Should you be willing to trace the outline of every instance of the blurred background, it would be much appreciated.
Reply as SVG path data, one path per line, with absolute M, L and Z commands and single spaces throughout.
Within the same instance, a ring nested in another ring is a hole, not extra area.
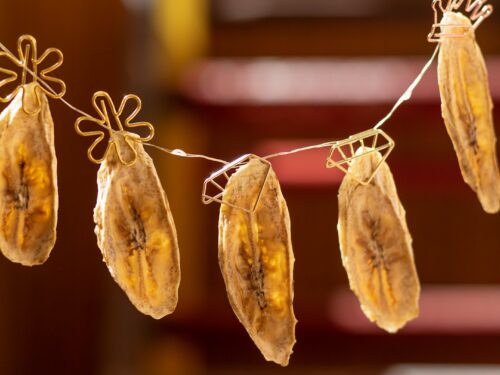
M 217 261 L 217 233 L 218 205 L 202 206 L 200 199 L 202 180 L 220 166 L 203 160 L 178 158 L 150 149 L 169 199 L 177 227 L 181 253 L 182 280 L 178 307 L 174 314 L 158 321 L 138 313 L 109 275 L 96 244 L 92 212 L 96 197 L 96 167 L 85 158 L 90 139 L 78 137 L 72 128 L 77 115 L 58 101 L 50 102 L 55 125 L 60 197 L 58 241 L 46 265 L 29 269 L 0 258 L 0 374 L 129 375 L 196 374 L 493 374 L 500 374 L 500 216 L 484 214 L 474 194 L 461 179 L 454 152 L 441 119 L 435 69 L 433 65 L 410 102 L 406 103 L 384 127 L 398 143 L 389 160 L 413 237 L 417 267 L 423 287 L 420 317 L 396 335 L 388 335 L 366 321 L 348 287 L 346 274 L 341 265 L 337 236 L 337 191 L 342 175 L 324 167 L 326 148 L 273 160 L 290 211 L 295 258 L 295 312 L 298 319 L 297 341 L 288 369 L 265 361 L 231 311 Z M 373 126 L 389 109 L 418 73 L 435 48 L 425 40 L 432 21 L 430 1 L 414 0 L 43 0 L 0 0 L 0 41 L 13 49 L 20 34 L 29 33 L 37 37 L 40 52 L 49 46 L 62 49 L 66 63 L 54 74 L 67 82 L 67 100 L 90 112 L 92 93 L 107 89 L 117 101 L 126 93 L 137 93 L 144 101 L 140 118 L 156 125 L 155 144 L 231 160 L 245 153 L 267 154 L 313 143 L 343 138 Z M 500 104 L 500 11 L 480 26 L 477 36 L 487 60 L 493 99 Z M 494 113 L 500 125 L 500 111 Z

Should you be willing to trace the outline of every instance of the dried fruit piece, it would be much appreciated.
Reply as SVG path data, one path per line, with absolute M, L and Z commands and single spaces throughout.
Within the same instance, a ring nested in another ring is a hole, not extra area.
M 56 241 L 56 233 L 58 202 L 57 175 L 57 163 L 54 145 L 54 127 L 46 95 L 38 88 L 36 83 L 31 83 L 24 86 L 0 115 L 0 191 L 2 195 L 0 201 L 0 249 L 9 260 L 28 266 L 39 265 L 46 261 Z M 30 114 L 32 108 L 40 109 Z M 22 108 L 31 108 L 28 112 Z
M 363 311 L 369 319 L 388 332 L 395 332 L 419 314 L 418 301 L 420 293 L 420 286 L 414 263 L 413 252 L 411 244 L 412 240 L 406 224 L 405 212 L 399 200 L 392 175 L 387 164 L 383 162 L 371 182 L 365 186 L 357 181 L 367 180 L 382 159 L 380 153 L 373 152 L 353 160 L 339 190 L 339 212 L 338 229 L 340 246 L 343 264 L 347 272 L 351 288 L 359 299 Z M 361 147 L 356 151 L 357 156 L 369 149 Z
M 230 177 L 224 192 L 223 201 L 234 206 L 248 209 L 248 212 L 225 204 L 221 206 L 219 222 L 219 263 L 224 278 L 229 300 L 234 312 L 266 359 L 284 366 L 288 364 L 295 340 L 295 329 L 296 321 L 293 310 L 293 267 L 294 259 L 290 235 L 290 221 L 287 207 L 275 174 L 269 164 L 256 157 L 251 157 L 249 162 L 240 168 Z M 252 209 L 260 194 L 257 206 L 252 213 Z
M 452 12 L 445 12 L 441 23 L 448 26 L 442 26 L 444 34 L 462 35 L 460 36 L 441 36 L 441 47 L 439 55 L 438 76 L 442 107 L 442 114 L 448 133 L 452 140 L 464 180 L 477 194 L 484 210 L 489 213 L 497 213 L 500 208 L 500 177 L 496 153 L 496 140 L 492 112 L 493 106 L 489 90 L 487 72 L 482 54 L 475 40 L 475 36 L 469 19 L 460 13 Z
M 162 187 L 152 160 L 135 134 L 122 131 L 114 133 L 112 141 L 124 147 L 111 147 L 98 172 L 98 198 L 94 212 L 95 230 L 100 250 L 112 276 L 138 310 L 157 319 L 161 318 L 173 312 L 177 304 L 180 279 L 179 252 L 175 227 L 165 192 Z M 122 160 L 133 160 L 133 150 L 125 145 L 126 138 L 135 140 L 129 143 L 137 153 L 136 163 L 128 167 L 119 161 L 118 152 L 121 152 Z

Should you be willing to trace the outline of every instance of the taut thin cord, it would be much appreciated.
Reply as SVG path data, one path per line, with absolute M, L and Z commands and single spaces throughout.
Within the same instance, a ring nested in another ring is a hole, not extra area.
M 156 144 L 147 143 L 143 144 L 169 154 L 182 157 L 191 158 L 200 158 L 219 163 L 224 164 L 229 164 L 226 161 L 201 154 L 190 154 L 180 149 L 177 149 L 171 150 L 167 148 L 155 145 Z
M 226 161 L 201 154 L 191 154 L 179 149 L 172 150 L 159 146 L 149 143 L 142 143 L 148 146 L 152 147 L 161 151 L 175 156 L 189 158 L 201 158 L 223 164 L 227 164 Z M 53 88 L 42 79 L 39 75 L 34 72 L 29 68 L 25 65 L 22 67 L 24 71 L 26 71 L 33 77 L 50 92 L 54 94 L 57 94 Z M 73 105 L 69 102 L 63 98 L 57 98 L 62 102 L 69 108 L 74 111 L 83 116 L 91 118 L 92 116 L 80 109 Z M 1 49 L 10 56 L 15 58 L 15 56 L 4 44 L 0 42 L 0 49 Z M 103 124 L 97 124 L 105 129 L 107 130 L 111 130 Z M 111 131 L 115 131 L 112 128 Z
M 333 146 L 336 142 L 337 141 L 329 141 L 331 142 L 327 142 L 323 143 L 299 148 L 288 151 L 280 152 L 263 157 L 263 159 L 270 159 L 275 157 L 284 156 L 309 150 L 314 149 L 324 148 Z
M 424 66 L 416 78 L 405 91 L 393 107 L 390 112 L 375 125 L 372 129 L 377 129 L 381 127 L 392 117 L 395 112 L 403 103 L 411 98 L 414 90 L 418 85 L 429 68 L 435 59 L 439 50 L 439 43 L 435 49 L 431 57 Z M 228 164 L 226 161 L 201 154 L 191 154 L 179 149 L 173 150 L 150 143 L 143 143 L 146 145 L 171 155 L 188 158 L 199 158 L 223 164 Z M 337 143 L 337 141 L 332 141 L 303 147 L 287 151 L 280 152 L 263 157 L 263 159 L 269 159 L 273 158 L 321 148 L 331 147 Z M 25 64 L 22 68 L 35 78 L 51 93 L 58 94 L 48 84 L 28 67 Z M 59 98 L 67 107 L 81 115 L 88 117 L 92 117 L 91 115 L 73 105 L 63 98 Z M 11 56 L 15 55 L 0 41 L 0 47 L 3 51 Z M 104 125 L 98 124 L 102 127 L 108 128 Z
M 398 100 L 389 113 L 381 120 L 374 126 L 374 129 L 378 129 L 383 125 L 391 118 L 394 113 L 403 103 L 411 98 L 414 90 L 420 82 L 427 71 L 432 64 L 436 57 L 439 50 L 440 45 L 438 44 L 435 49 L 431 57 L 424 66 L 419 74 L 416 78 L 410 85 L 408 88 Z
M 378 129 L 384 125 L 393 115 L 398 108 L 406 101 L 410 99 L 412 95 L 414 90 L 418 85 L 432 64 L 436 57 L 439 50 L 440 45 L 438 44 L 435 49 L 430 59 L 426 63 L 416 78 L 405 91 L 401 97 L 398 100 L 389 113 L 376 124 L 372 129 Z M 270 159 L 276 157 L 284 156 L 288 155 L 313 149 L 323 148 L 330 147 L 336 144 L 338 141 L 332 141 L 310 146 L 303 147 L 287 151 L 280 152 L 263 157 L 263 159 Z

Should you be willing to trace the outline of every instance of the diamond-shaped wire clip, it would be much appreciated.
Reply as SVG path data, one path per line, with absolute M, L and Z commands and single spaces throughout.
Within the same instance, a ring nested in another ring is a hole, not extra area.
M 257 207 L 266 182 L 271 168 L 270 162 L 255 155 L 251 154 L 247 154 L 227 164 L 219 170 L 213 173 L 204 181 L 202 195 L 202 203 L 206 205 L 216 202 L 220 204 L 224 204 L 234 208 L 240 209 L 248 213 L 254 212 Z M 254 202 L 248 207 L 240 207 L 223 200 L 224 190 L 225 192 L 225 186 L 232 174 L 233 174 L 241 167 L 247 164 L 252 158 L 258 158 L 263 163 L 267 165 L 266 174 L 261 186 L 258 194 Z
M 379 129 L 372 129 L 353 135 L 346 139 L 336 142 L 332 147 L 326 162 L 326 168 L 337 168 L 347 174 L 349 166 L 353 160 L 375 152 L 380 152 L 382 156 L 381 160 L 367 180 L 356 180 L 361 184 L 365 185 L 369 184 L 382 164 L 394 148 L 395 143 L 386 133 Z M 366 147 L 366 151 L 358 154 L 356 151 L 360 147 Z
M 440 21 L 445 12 L 452 11 L 458 11 L 464 3 L 466 1 L 465 8 L 464 6 L 465 12 L 470 14 L 469 17 L 472 23 L 472 29 L 474 30 L 487 18 L 491 15 L 494 9 L 493 5 L 487 4 L 488 0 L 448 0 L 445 7 L 443 4 L 443 0 L 433 0 L 432 7 L 434 14 L 434 22 L 431 31 L 428 35 L 428 41 L 432 43 L 436 43 L 440 42 L 442 37 L 462 37 L 464 34 L 447 34 L 443 33 L 443 26 L 448 26 L 464 27 L 464 25 L 442 24 Z

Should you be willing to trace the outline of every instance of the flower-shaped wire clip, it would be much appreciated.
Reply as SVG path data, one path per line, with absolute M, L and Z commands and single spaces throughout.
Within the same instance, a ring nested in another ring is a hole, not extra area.
M 41 104 L 38 90 L 42 90 L 48 97 L 55 99 L 59 99 L 63 97 L 66 91 L 66 86 L 63 80 L 49 76 L 49 74 L 61 66 L 63 62 L 63 54 L 59 49 L 53 48 L 48 48 L 39 58 L 37 52 L 37 43 L 35 37 L 28 35 L 21 35 L 18 40 L 17 47 L 18 57 L 8 52 L 0 51 L 0 57 L 6 57 L 17 67 L 22 69 L 20 80 L 18 84 L 19 75 L 16 71 L 0 67 L 0 73 L 8 75 L 0 81 L 0 88 L 8 85 L 14 81 L 18 85 L 5 96 L 0 96 L 0 101 L 4 103 L 9 102 L 18 94 L 19 90 L 23 90 L 23 110 L 28 114 L 36 114 L 40 110 Z M 32 76 L 32 82 L 40 81 L 45 84 L 37 84 L 35 91 L 37 100 L 36 108 L 32 111 L 28 110 L 24 99 L 25 91 L 22 87 L 28 83 L 28 75 Z M 39 66 L 52 54 L 56 55 L 56 62 L 48 67 L 39 71 Z M 59 90 L 53 89 L 48 83 L 52 83 L 58 86 Z M 29 73 L 27 69 L 32 70 Z
M 449 11 L 458 11 L 465 1 L 466 1 L 465 8 L 465 12 L 470 13 L 469 17 L 472 23 L 472 29 L 474 30 L 487 18 L 491 15 L 494 9 L 493 5 L 487 4 L 488 0 L 448 0 L 446 6 L 442 5 L 444 0 L 433 0 L 432 5 L 434 16 L 434 22 L 431 31 L 428 35 L 428 41 L 432 43 L 436 43 L 440 42 L 442 37 L 460 37 L 464 34 L 446 34 L 442 32 L 444 26 L 452 26 L 463 27 L 463 25 L 443 24 L 440 21 L 443 14 Z
M 253 154 L 247 154 L 227 164 L 219 170 L 213 173 L 204 181 L 202 195 L 202 203 L 207 205 L 213 202 L 216 202 L 220 204 L 224 204 L 233 208 L 240 209 L 247 213 L 251 213 L 256 210 L 266 183 L 271 167 L 270 162 Z M 259 193 L 254 201 L 247 207 L 241 207 L 228 202 L 223 199 L 226 184 L 231 176 L 233 174 L 241 167 L 247 164 L 252 158 L 257 158 L 267 165 L 266 174 L 260 186 Z
M 114 147 L 121 163 L 128 166 L 133 165 L 137 159 L 137 152 L 134 146 L 133 142 L 146 142 L 152 139 L 154 135 L 154 129 L 153 125 L 147 122 L 132 122 L 143 106 L 139 97 L 131 94 L 124 96 L 118 110 L 116 108 L 109 94 L 103 91 L 98 91 L 93 95 L 92 102 L 93 106 L 99 117 L 83 116 L 78 118 L 75 123 L 75 129 L 78 134 L 82 136 L 98 136 L 87 150 L 87 155 L 90 161 L 97 164 L 102 163 L 106 158 L 112 147 Z M 108 144 L 102 157 L 98 158 L 94 156 L 94 150 L 99 143 L 106 137 L 105 131 L 101 130 L 81 130 L 81 124 L 85 122 L 92 122 L 107 130 L 109 137 Z M 134 154 L 131 160 L 123 160 L 120 148 L 120 142 L 117 143 L 113 135 L 118 132 L 122 133 L 126 144 Z M 125 128 L 138 128 L 145 127 L 148 129 L 148 136 L 141 137 L 136 134 L 126 131 Z M 133 111 L 122 121 L 122 117 L 129 101 L 134 102 Z M 112 125 L 112 120 L 118 128 L 115 130 Z
M 374 152 L 380 152 L 382 156 L 381 160 L 374 169 L 371 175 L 365 180 L 361 180 L 355 179 L 360 183 L 364 185 L 369 184 L 382 164 L 387 158 L 396 144 L 386 133 L 379 129 L 371 129 L 366 131 L 353 135 L 346 139 L 336 142 L 332 147 L 326 162 L 326 168 L 337 168 L 345 173 L 349 173 L 348 169 L 353 160 L 365 156 Z M 364 151 L 360 153 L 355 152 L 361 147 L 365 147 Z

